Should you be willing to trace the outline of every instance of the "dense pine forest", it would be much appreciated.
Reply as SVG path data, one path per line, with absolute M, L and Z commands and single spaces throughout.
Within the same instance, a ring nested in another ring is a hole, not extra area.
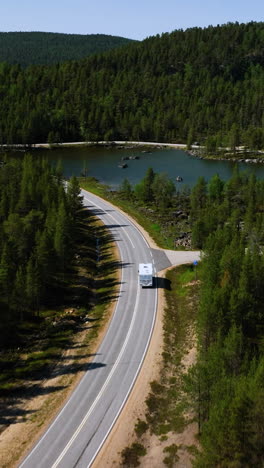
M 244 145 L 255 149 L 264 148 L 263 116 L 264 101 L 264 24 L 252 22 L 247 24 L 230 23 L 222 26 L 180 30 L 158 36 L 82 60 L 49 66 L 32 66 L 24 70 L 18 65 L 0 64 L 0 143 L 25 143 L 100 140 L 145 140 L 192 143 L 196 141 L 201 144 L 209 140 L 210 147 Z
M 203 248 L 203 259 L 200 276 L 201 280 L 200 304 L 198 314 L 198 337 L 199 343 L 198 362 L 191 370 L 188 377 L 187 389 L 199 423 L 202 451 L 194 465 L 201 468 L 214 466 L 229 467 L 262 467 L 264 462 L 264 413 L 263 409 L 264 387 L 264 356 L 263 352 L 264 324 L 263 302 L 264 262 L 263 252 L 264 240 L 264 184 L 251 176 L 236 171 L 231 180 L 224 183 L 216 174 L 207 185 L 201 177 L 193 189 L 191 196 L 191 215 L 193 223 L 193 243 Z
M 37 32 L 0 32 L 0 62 L 6 62 L 10 64 L 17 64 L 26 67 L 30 65 L 47 65 L 60 63 L 71 60 L 78 60 L 86 57 L 92 54 L 104 52 L 108 50 L 128 44 L 133 40 L 115 36 L 100 34 L 91 34 L 87 35 Z
M 72 178 L 66 191 L 60 172 L 52 170 L 44 160 L 35 160 L 29 155 L 22 160 L 13 159 L 0 167 L 0 277 L 1 343 L 12 347 L 16 341 L 16 329 L 18 324 L 36 317 L 43 306 L 49 304 L 53 296 L 58 297 L 66 281 L 67 273 L 72 267 L 76 248 L 76 239 L 78 239 L 78 227 L 79 211 L 82 206 L 79 186 L 76 178 Z

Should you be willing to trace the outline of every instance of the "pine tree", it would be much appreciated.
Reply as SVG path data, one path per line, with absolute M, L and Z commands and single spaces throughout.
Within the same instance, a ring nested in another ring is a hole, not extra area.
M 222 199 L 224 183 L 220 178 L 218 174 L 215 174 L 210 180 L 208 184 L 208 193 L 209 201 L 214 203 L 215 202 L 220 203 L 220 202 Z
M 119 192 L 123 198 L 127 200 L 131 200 L 131 199 L 133 195 L 133 190 L 132 186 L 126 177 L 121 184 L 119 188 Z
M 151 203 L 153 200 L 153 185 L 155 177 L 155 174 L 152 168 L 149 168 L 147 171 L 145 176 L 141 182 L 135 186 L 135 194 L 138 199 L 145 203 Z
M 40 302 L 41 294 L 41 281 L 40 274 L 37 263 L 33 256 L 31 256 L 27 264 L 26 269 L 26 294 L 28 303 L 30 308 L 32 312 L 37 312 L 37 316 L 39 313 Z
M 76 220 L 78 216 L 79 211 L 81 210 L 83 206 L 82 201 L 83 201 L 83 197 L 81 194 L 81 190 L 79 182 L 77 178 L 78 177 L 73 176 L 70 180 L 67 185 L 67 202 L 69 211 L 73 219 Z
M 55 229 L 54 240 L 54 248 L 57 255 L 58 261 L 58 265 L 60 265 L 60 269 L 64 276 L 64 271 L 66 266 L 67 260 L 70 256 L 69 245 L 69 240 L 68 223 L 65 206 L 62 201 L 59 206 L 56 225 Z
M 29 305 L 26 294 L 25 295 L 26 287 L 26 275 L 24 269 L 20 266 L 17 271 L 14 283 L 14 286 L 12 291 L 11 306 L 15 313 L 18 313 L 20 317 L 20 321 L 24 320 L 23 319 L 23 315 L 27 310 Z
M 191 216 L 193 220 L 195 220 L 200 216 L 201 212 L 202 209 L 206 206 L 207 198 L 207 185 L 205 180 L 203 176 L 199 177 L 196 184 L 193 188 L 191 194 L 190 200 L 191 204 Z
M 163 210 L 164 210 L 170 206 L 171 206 L 173 196 L 176 190 L 174 184 L 165 173 L 160 173 L 162 174 L 156 174 L 152 185 L 152 190 L 154 199 L 156 204 Z
M 9 307 L 12 290 L 13 284 L 14 269 L 11 261 L 11 251 L 10 247 L 7 242 L 4 246 L 1 258 L 0 267 L 0 285 L 1 295 L 2 301 L 6 303 Z

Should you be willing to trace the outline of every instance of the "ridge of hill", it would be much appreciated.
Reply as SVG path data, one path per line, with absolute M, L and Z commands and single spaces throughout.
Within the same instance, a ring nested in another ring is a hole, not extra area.
M 90 34 L 86 35 L 43 32 L 0 32 L 0 62 L 6 62 L 10 64 L 19 64 L 24 67 L 31 65 L 47 65 L 55 63 L 61 63 L 70 60 L 79 60 L 92 54 L 99 53 L 118 47 L 125 45 L 134 40 L 121 37 L 102 34 Z
M 128 140 L 181 143 L 206 145 L 210 153 L 220 147 L 246 146 L 253 149 L 264 149 L 264 23 L 251 22 L 246 24 L 230 23 L 221 26 L 180 30 L 156 36 L 74 62 L 66 62 L 50 66 L 36 66 L 23 69 L 17 65 L 0 64 L 0 143 L 22 143 L 27 144 L 111 140 Z

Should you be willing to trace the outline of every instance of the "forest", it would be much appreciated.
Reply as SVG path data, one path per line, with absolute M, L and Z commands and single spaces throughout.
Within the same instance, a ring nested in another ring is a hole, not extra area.
M 264 147 L 263 113 L 264 105 L 264 33 L 263 23 L 252 22 L 247 24 L 229 23 L 221 26 L 180 30 L 148 38 L 141 42 L 135 42 L 120 48 L 79 60 L 48 66 L 31 66 L 23 70 L 19 64 L 0 63 L 0 144 L 23 144 L 110 140 L 137 140 L 146 141 L 209 144 L 210 148 L 243 145 L 257 150 Z
M 44 306 L 51 305 L 52 297 L 60 297 L 64 286 L 67 281 L 67 273 L 72 267 L 76 250 L 76 241 L 78 237 L 78 228 L 79 212 L 82 207 L 79 184 L 75 177 L 70 180 L 66 190 L 60 171 L 51 169 L 45 160 L 38 159 L 34 160 L 29 154 L 22 159 L 11 159 L 2 164 L 0 171 L 0 302 L 1 318 L 0 322 L 1 338 L 1 346 L 12 346 L 17 342 L 16 331 L 20 323 L 32 320 L 39 315 L 40 309 Z
M 137 206 L 147 207 L 144 214 L 161 223 L 161 230 L 165 228 L 161 221 L 167 225 L 170 218 L 170 227 L 175 233 L 181 220 L 176 215 L 180 206 L 189 221 L 191 232 L 192 249 L 202 249 L 202 261 L 199 266 L 198 274 L 199 290 L 199 303 L 197 313 L 196 331 L 198 340 L 198 354 L 196 364 L 191 367 L 187 375 L 183 377 L 188 407 L 192 409 L 199 429 L 200 450 L 195 459 L 194 466 L 199 468 L 224 467 L 262 467 L 264 462 L 264 412 L 263 408 L 264 388 L 264 313 L 263 309 L 264 295 L 263 285 L 264 281 L 264 182 L 246 173 L 240 173 L 237 166 L 230 180 L 225 182 L 216 174 L 207 182 L 201 176 L 191 191 L 185 191 L 185 196 L 175 190 L 175 186 L 165 174 L 156 174 L 150 168 L 140 183 L 133 188 L 126 179 L 120 186 L 118 196 Z
M 264 261 L 263 255 L 264 237 L 264 182 L 258 180 L 252 175 L 241 174 L 236 170 L 232 178 L 226 184 L 216 175 L 206 184 L 202 177 L 193 189 L 190 201 L 193 226 L 193 244 L 203 249 L 203 258 L 200 275 L 201 281 L 197 327 L 198 343 L 198 360 L 189 373 L 186 384 L 192 406 L 197 416 L 202 450 L 196 460 L 195 466 L 203 468 L 215 466 L 228 467 L 262 467 L 264 460 L 264 413 L 263 409 L 264 387 L 264 357 L 263 353 L 264 323 L 263 301 Z
M 150 167 L 141 182 L 133 188 L 126 179 L 120 186 L 117 195 L 135 205 L 147 208 L 146 213 L 166 213 L 165 222 L 169 214 L 175 224 L 175 210 L 181 206 L 187 216 L 191 232 L 192 248 L 203 249 L 202 261 L 199 267 L 199 303 L 197 314 L 198 359 L 184 379 L 188 405 L 193 411 L 198 424 L 201 449 L 195 459 L 194 466 L 201 467 L 221 466 L 226 467 L 263 467 L 264 439 L 263 389 L 264 385 L 263 327 L 264 277 L 264 182 L 251 175 L 241 172 L 236 168 L 231 179 L 225 182 L 216 174 L 207 182 L 201 176 L 193 188 L 182 193 L 176 191 L 173 182 L 164 174 L 156 174 Z M 61 299 L 62 288 L 67 283 L 68 271 L 73 267 L 79 236 L 78 227 L 82 205 L 79 183 L 75 177 L 70 180 L 66 190 L 59 167 L 51 169 L 45 160 L 27 155 L 23 158 L 9 158 L 1 164 L 0 173 L 0 298 L 2 346 L 12 349 L 17 343 L 16 329 L 24 322 L 28 324 L 37 320 L 37 326 L 41 327 L 40 312 L 51 305 L 55 298 Z
M 5 62 L 11 64 L 17 64 L 22 66 L 23 68 L 32 65 L 48 65 L 66 62 L 72 60 L 78 60 L 93 54 L 104 52 L 108 50 L 128 44 L 132 40 L 120 37 L 101 34 L 90 34 L 84 35 L 41 32 L 0 32 L 0 62 Z

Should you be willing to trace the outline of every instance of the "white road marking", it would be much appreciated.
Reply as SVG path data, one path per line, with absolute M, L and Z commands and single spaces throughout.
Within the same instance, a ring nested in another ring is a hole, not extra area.
M 109 214 L 93 201 L 88 199 L 89 198 L 85 197 L 84 198 L 87 202 L 91 203 L 102 211 L 114 220 L 117 225 L 117 227 L 119 227 L 124 231 L 130 242 L 133 248 L 135 249 L 135 247 L 129 235 L 125 229 L 123 228 L 125 227 L 120 226 L 118 222 L 113 216 L 114 215 Z
M 72 437 L 51 468 L 56 468 L 63 458 L 71 446 L 85 424 L 105 390 L 117 367 L 123 355 L 132 331 L 137 313 L 138 304 L 139 298 L 139 286 L 138 284 L 136 302 L 131 323 L 125 340 L 115 363 L 104 384 L 93 403 L 89 410 L 76 430 Z
M 125 229 L 123 228 L 125 227 L 123 227 L 119 225 L 119 226 L 124 232 L 127 236 L 130 241 L 131 244 L 134 249 L 135 249 L 135 247 L 129 235 Z M 108 215 L 116 222 L 117 222 L 113 216 L 112 215 Z
M 90 468 L 102 447 L 104 443 L 112 429 L 122 410 L 126 402 L 136 380 L 138 376 L 139 372 L 141 368 L 147 352 L 152 335 L 156 319 L 157 313 L 157 288 L 155 288 L 155 313 L 153 314 L 153 318 L 150 332 L 147 343 L 137 370 L 125 397 L 109 429 L 90 462 L 87 466 L 87 468 Z
M 20 465 L 20 468 L 22 468 L 22 467 L 25 463 L 35 451 L 42 441 L 48 434 L 66 408 L 70 403 L 72 398 L 74 395 L 78 390 L 79 386 L 78 386 L 72 394 L 71 398 L 69 399 L 52 423 L 47 430 L 43 435 L 35 446 L 25 459 Z M 121 284 L 123 281 L 123 271 L 122 262 L 120 266 L 121 270 Z M 116 304 L 115 312 L 116 312 L 120 300 L 120 296 L 119 294 Z M 80 384 L 81 385 L 83 381 L 81 381 Z M 112 321 L 114 317 L 113 316 L 111 321 Z
M 137 311 L 139 298 L 139 285 L 138 283 L 137 291 L 136 302 L 131 323 L 127 335 L 117 359 L 108 377 L 96 398 L 72 437 L 51 468 L 56 468 L 72 444 L 76 438 L 92 412 L 96 404 L 106 388 L 125 350 L 129 338 L 131 334 Z M 134 384 L 145 357 L 151 338 L 153 331 L 156 318 L 157 304 L 157 288 L 155 291 L 155 313 L 153 317 L 151 328 L 147 343 L 136 373 L 120 408 L 108 431 L 92 459 L 87 468 L 90 467 L 108 436 L 122 409 Z M 70 398 L 48 429 L 30 453 L 25 459 L 20 466 L 21 468 L 30 457 L 55 424 L 72 399 Z M 107 214 L 102 208 L 95 203 L 84 196 L 84 198 L 87 202 L 92 203 Z M 133 226 L 136 228 L 143 238 L 149 249 L 148 243 L 135 224 L 132 222 Z M 130 238 L 124 229 L 123 229 L 132 244 L 133 248 L 135 248 Z M 116 309 L 117 309 L 120 296 L 118 298 Z M 77 387 L 72 397 L 79 388 Z M 122 277 L 123 275 L 123 268 L 122 270 Z M 114 219 L 112 215 L 110 216 Z

